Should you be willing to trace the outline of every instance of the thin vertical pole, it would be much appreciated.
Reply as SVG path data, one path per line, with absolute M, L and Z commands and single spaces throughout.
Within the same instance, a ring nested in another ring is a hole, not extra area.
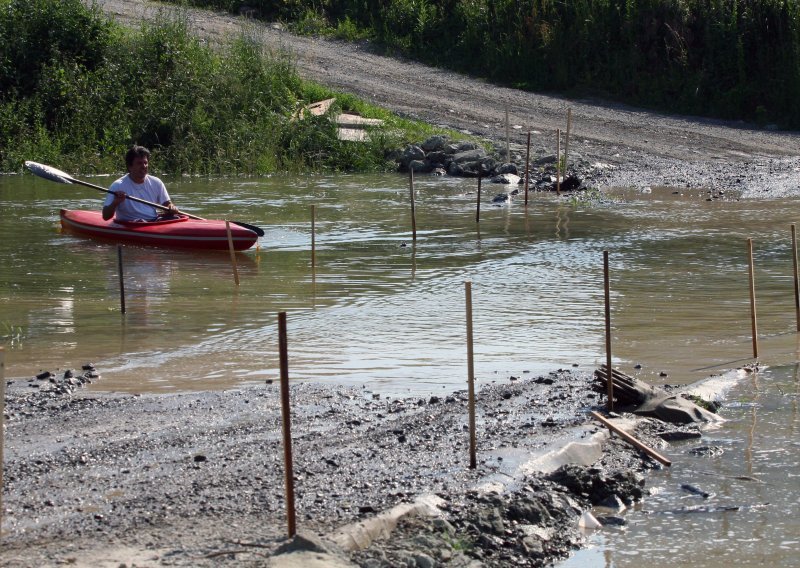
M 505 122 L 506 144 L 506 161 L 509 162 L 511 161 L 510 150 L 510 135 L 509 112 L 509 108 L 508 103 L 506 103 L 505 110 Z
M 413 169 L 410 169 L 409 172 L 410 194 L 411 214 L 412 230 L 412 238 L 415 243 L 416 240 L 416 228 L 415 205 L 414 184 L 414 180 Z
M 611 325 L 610 304 L 610 288 L 609 265 L 609 251 L 603 251 L 604 265 L 604 283 L 605 305 L 605 329 L 606 351 L 607 387 L 607 409 L 610 413 L 614 410 L 613 397 L 614 397 L 612 375 Z
M 473 331 L 472 318 L 472 305 L 471 282 L 465 280 L 466 314 L 467 348 L 468 378 L 468 402 L 469 424 L 470 446 L 470 468 L 474 470 L 477 466 L 476 449 L 476 429 L 475 406 L 474 365 Z
M 753 252 L 753 247 L 752 238 L 748 238 L 747 240 L 749 263 L 749 281 L 750 295 L 751 317 L 753 351 L 753 358 L 758 358 L 757 316 L 756 305 L 754 271 Z
M 560 158 L 561 152 L 561 133 L 560 129 L 556 129 L 556 136 L 557 139 L 556 144 L 556 170 L 557 176 L 556 187 L 557 195 L 561 196 L 560 195 L 561 162 Z
M 800 279 L 798 275 L 797 239 L 796 234 L 796 225 L 792 224 L 791 226 L 793 261 L 794 291 L 795 293 L 795 306 L 797 326 L 797 331 L 800 331 Z
M 571 129 L 571 107 L 567 109 L 567 123 L 564 154 L 565 161 L 564 159 L 565 171 L 568 166 L 568 159 L 569 141 Z
M 477 195 L 476 212 L 476 222 L 477 224 L 480 220 L 481 194 L 481 177 L 479 172 L 478 179 Z
M 5 395 L 6 387 L 4 371 L 5 359 L 5 351 L 3 347 L 0 347 L 0 536 L 2 536 L 2 526 L 4 506 L 3 501 L 3 495 L 4 479 L 3 475 L 4 461 L 4 433 Z
M 531 135 L 530 129 L 527 134 L 526 152 L 525 171 L 524 201 L 526 208 L 528 205 L 529 179 L 530 147 Z
M 311 205 L 311 257 L 312 273 L 316 272 L 315 271 L 315 216 L 315 205 Z
M 225 222 L 226 226 L 226 230 L 233 273 L 234 279 L 236 286 L 240 285 L 237 263 L 236 258 L 234 245 L 232 235 L 230 227 L 230 222 L 226 220 Z
M 124 283 L 123 268 L 123 260 L 122 245 L 117 244 L 118 267 L 118 271 L 120 294 L 121 313 L 126 314 L 125 293 Z
M 294 494 L 293 465 L 291 437 L 291 425 L 289 393 L 287 323 L 286 312 L 280 312 L 278 316 L 279 330 L 279 349 L 281 392 L 282 423 L 284 454 L 286 502 L 287 510 L 288 537 L 293 537 L 296 533 L 295 503 Z

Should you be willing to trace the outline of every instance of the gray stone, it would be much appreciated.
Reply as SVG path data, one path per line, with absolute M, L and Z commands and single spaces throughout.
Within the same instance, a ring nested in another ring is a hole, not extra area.
M 717 420 L 716 415 L 702 408 L 685 398 L 676 396 L 667 398 L 661 401 L 656 406 L 653 412 L 655 416 L 662 420 L 667 422 L 685 424 L 695 422 L 713 422 Z
M 458 153 L 453 156 L 453 162 L 460 164 L 479 161 L 486 157 L 486 152 L 482 149 L 470 149 L 472 150 L 463 151 Z
M 443 150 L 447 141 L 446 137 L 438 135 L 434 135 L 429 138 L 422 143 L 421 148 L 426 152 L 439 151 Z
M 422 553 L 414 554 L 415 566 L 418 568 L 435 568 L 436 564 L 435 560 L 430 556 L 426 554 Z
M 497 167 L 496 172 L 498 175 L 509 174 L 513 174 L 514 176 L 518 176 L 518 169 L 515 163 L 503 163 Z

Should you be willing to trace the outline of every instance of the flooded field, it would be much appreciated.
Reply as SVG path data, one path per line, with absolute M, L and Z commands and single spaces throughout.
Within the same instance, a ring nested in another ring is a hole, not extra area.
M 472 283 L 476 373 L 478 384 L 570 367 L 589 372 L 604 360 L 603 250 L 610 252 L 614 365 L 651 383 L 688 383 L 753 361 L 746 239 L 754 238 L 760 361 L 769 367 L 749 384 L 736 385 L 727 423 L 703 442 L 724 448 L 720 458 L 697 458 L 674 446 L 675 468 L 652 476 L 658 493 L 628 515 L 629 527 L 592 536 L 594 547 L 575 559 L 575 566 L 624 566 L 656 558 L 675 565 L 758 565 L 790 565 L 798 556 L 797 525 L 790 513 L 798 508 L 797 383 L 798 339 L 795 316 L 790 224 L 800 219 L 800 201 L 712 201 L 707 194 L 654 187 L 651 192 L 613 191 L 601 203 L 533 194 L 526 210 L 520 198 L 498 207 L 485 202 L 505 187 L 485 184 L 480 224 L 475 222 L 476 181 L 425 177 L 416 179 L 417 241 L 412 241 L 407 177 L 390 175 L 208 180 L 166 179 L 174 201 L 187 212 L 257 224 L 267 230 L 258 249 L 237 255 L 241 286 L 235 287 L 228 255 L 125 247 L 123 254 L 127 314 L 120 313 L 116 246 L 59 233 L 58 209 L 97 209 L 103 196 L 90 189 L 55 184 L 30 176 L 0 176 L 0 336 L 6 349 L 6 378 L 30 377 L 39 372 L 94 363 L 103 376 L 90 388 L 109 391 L 160 392 L 227 388 L 278 378 L 277 313 L 288 311 L 290 378 L 350 384 L 390 395 L 439 393 L 464 388 L 466 377 L 464 280 Z M 745 506 L 736 512 L 682 515 L 671 512 L 685 505 Z M 698 503 L 679 488 L 687 482 L 717 494 L 714 503 Z M 311 261 L 311 205 L 317 210 L 315 266 Z M 761 481 L 746 483 L 726 478 L 743 474 Z M 99 177 L 88 180 L 105 187 L 113 180 Z

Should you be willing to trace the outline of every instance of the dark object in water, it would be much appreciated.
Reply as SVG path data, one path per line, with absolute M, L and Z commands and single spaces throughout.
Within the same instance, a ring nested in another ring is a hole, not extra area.
M 688 492 L 702 497 L 705 499 L 707 499 L 712 496 L 712 495 L 692 485 L 688 484 L 682 484 L 681 489 Z

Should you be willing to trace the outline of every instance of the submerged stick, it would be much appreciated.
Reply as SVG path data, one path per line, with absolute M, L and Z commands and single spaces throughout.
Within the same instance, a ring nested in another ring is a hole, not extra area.
M 470 468 L 474 470 L 477 466 L 476 449 L 476 428 L 475 405 L 474 366 L 474 352 L 473 335 L 472 312 L 472 305 L 471 282 L 465 281 L 466 313 L 467 353 L 468 375 L 468 403 L 469 425 L 470 447 Z
M 750 296 L 751 318 L 753 352 L 753 358 L 758 358 L 757 316 L 756 309 L 755 283 L 754 276 L 753 247 L 752 238 L 748 238 L 747 240 L 749 263 L 749 284 Z
M 125 293 L 123 271 L 123 260 L 122 245 L 118 244 L 117 246 L 118 266 L 118 271 L 120 294 L 121 313 L 126 314 Z
M 635 447 L 639 449 L 657 461 L 668 467 L 673 463 L 667 458 L 663 456 L 656 451 L 621 429 L 595 411 L 591 411 L 590 415 L 599 421 L 605 426 Z
M 529 179 L 530 148 L 531 134 L 530 129 L 527 134 L 526 152 L 525 173 L 524 199 L 524 203 L 527 208 L 528 205 Z
M 416 241 L 416 228 L 415 205 L 414 186 L 414 182 L 413 169 L 409 169 L 410 196 L 411 213 L 412 231 L 412 237 L 413 241 Z
M 795 297 L 795 306 L 797 326 L 797 331 L 800 331 L 800 279 L 798 275 L 797 239 L 796 236 L 796 225 L 792 223 L 791 227 L 793 260 L 794 293 Z
M 609 255 L 608 251 L 603 251 L 604 265 L 604 285 L 605 307 L 605 330 L 606 352 L 606 367 L 613 375 L 611 347 L 611 328 L 610 305 L 610 289 L 609 266 Z M 607 385 L 607 409 L 610 413 L 614 408 L 613 402 L 614 394 L 613 380 L 608 380 Z
M 287 326 L 286 312 L 280 312 L 278 316 L 279 330 L 279 349 L 281 392 L 282 424 L 284 454 L 285 484 L 288 532 L 289 539 L 296 534 L 296 526 L 293 469 L 292 447 L 291 440 L 291 425 L 289 391 Z
M 234 245 L 230 228 L 230 222 L 226 220 L 225 222 L 230 254 L 233 273 L 234 277 L 235 285 L 239 287 L 240 283 L 237 264 Z

